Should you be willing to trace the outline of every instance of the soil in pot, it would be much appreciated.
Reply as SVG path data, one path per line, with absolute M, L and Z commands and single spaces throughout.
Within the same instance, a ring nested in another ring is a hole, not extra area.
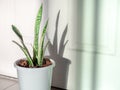
M 44 58 L 43 61 L 43 62 L 42 66 L 39 66 L 37 65 L 33 67 L 30 67 L 27 60 L 23 59 L 22 59 L 16 64 L 22 67 L 31 68 L 36 68 L 45 67 L 51 65 L 52 63 L 48 58 Z

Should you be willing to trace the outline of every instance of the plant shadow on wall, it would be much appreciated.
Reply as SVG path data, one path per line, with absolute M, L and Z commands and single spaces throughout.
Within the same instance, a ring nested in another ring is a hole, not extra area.
M 62 36 L 59 44 L 58 46 L 58 24 L 59 22 L 60 10 L 57 15 L 55 29 L 55 33 L 53 41 L 53 44 L 50 42 L 48 49 L 49 53 L 49 56 L 45 56 L 52 59 L 56 62 L 56 67 L 54 69 L 53 76 L 53 80 L 52 84 L 53 86 L 66 89 L 67 87 L 68 76 L 69 68 L 70 62 L 71 64 L 70 60 L 64 57 L 63 56 L 66 44 L 67 44 L 68 40 L 65 42 L 65 38 L 67 33 L 68 27 L 68 26 L 67 24 L 62 34 Z M 48 39 L 48 36 L 47 37 Z M 58 47 L 59 46 L 59 49 Z

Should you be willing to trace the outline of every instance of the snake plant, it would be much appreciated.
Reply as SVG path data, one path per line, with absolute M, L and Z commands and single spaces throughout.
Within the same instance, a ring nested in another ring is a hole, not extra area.
M 38 12 L 35 22 L 34 35 L 33 50 L 33 56 L 31 56 L 29 51 L 24 42 L 24 41 L 23 37 L 21 33 L 15 25 L 12 25 L 12 29 L 16 35 L 17 35 L 20 40 L 21 44 L 20 44 L 17 42 L 13 40 L 14 43 L 18 45 L 25 55 L 27 60 L 30 67 L 38 66 L 42 66 L 43 62 L 44 52 L 45 52 L 44 49 L 45 51 L 44 46 L 44 42 L 46 31 L 47 30 L 48 20 L 47 20 L 43 29 L 42 34 L 39 40 L 39 36 L 40 24 L 42 19 L 43 5 L 41 5 L 38 11 Z

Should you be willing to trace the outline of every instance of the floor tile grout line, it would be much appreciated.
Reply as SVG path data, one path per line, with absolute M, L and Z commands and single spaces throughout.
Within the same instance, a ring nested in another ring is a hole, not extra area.
M 17 78 L 4 75 L 0 74 L 0 78 L 5 79 L 11 80 L 15 82 L 15 83 L 12 84 L 4 88 L 3 90 L 5 90 L 17 84 L 18 82 L 17 83 Z
M 4 90 L 5 90 L 17 84 L 18 83 L 15 83 L 3 89 Z
M 15 77 L 8 76 L 0 74 L 0 77 L 3 78 L 14 80 L 17 80 L 17 78 Z
M 9 79 L 7 80 L 14 81 L 16 83 L 18 83 L 18 79 L 17 78 L 4 75 L 0 74 L 0 78 L 5 79 Z

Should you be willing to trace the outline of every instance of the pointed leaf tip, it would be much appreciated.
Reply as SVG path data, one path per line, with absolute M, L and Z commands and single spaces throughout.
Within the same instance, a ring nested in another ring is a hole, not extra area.
M 12 25 L 12 29 L 14 32 L 20 39 L 21 40 L 23 41 L 23 39 L 22 35 L 19 30 L 18 30 L 16 26 Z

